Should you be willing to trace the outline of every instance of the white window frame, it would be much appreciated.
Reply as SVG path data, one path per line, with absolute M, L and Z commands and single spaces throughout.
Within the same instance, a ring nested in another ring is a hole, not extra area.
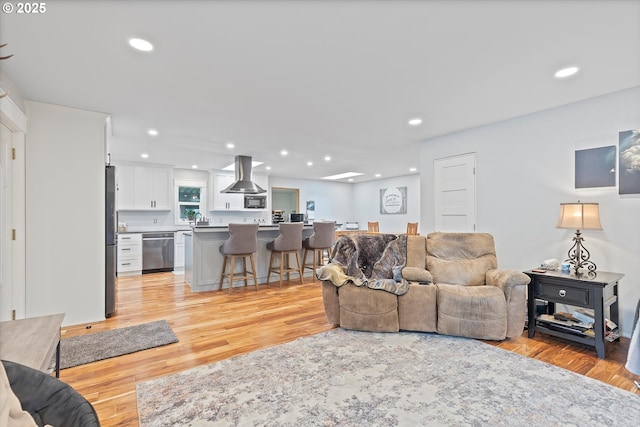
M 199 212 L 205 217 L 207 206 L 206 200 L 207 188 L 207 182 L 198 180 L 174 180 L 174 225 L 189 225 L 188 220 L 180 218 L 180 205 L 193 204 L 195 203 L 183 202 L 179 202 L 179 187 L 185 187 L 200 188 L 200 201 L 198 202 L 199 208 Z

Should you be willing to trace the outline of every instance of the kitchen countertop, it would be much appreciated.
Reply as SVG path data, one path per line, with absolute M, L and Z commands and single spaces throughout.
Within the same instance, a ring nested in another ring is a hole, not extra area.
M 135 233 L 133 234 L 147 233 L 168 232 L 187 231 L 191 231 L 191 227 L 175 227 L 177 228 L 167 229 L 137 229 L 133 228 L 133 229 L 130 228 L 126 231 L 120 232 L 122 231 L 118 231 L 117 234 L 128 234 Z
M 228 230 L 228 225 L 205 225 L 201 226 L 192 227 L 192 231 L 224 231 Z M 259 230 L 279 230 L 279 225 L 277 224 L 259 224 Z M 303 228 L 311 228 L 314 226 L 311 224 L 303 224 Z
M 117 232 L 117 234 L 132 234 L 162 232 L 170 232 L 185 231 L 189 232 L 194 230 L 199 231 L 224 231 L 228 230 L 228 224 L 221 224 L 219 225 L 209 225 L 187 226 L 180 226 L 173 228 L 160 228 L 156 229 L 148 228 L 142 229 L 132 228 L 128 228 L 127 231 L 121 232 Z M 275 230 L 279 229 L 279 224 L 259 224 L 259 230 Z M 312 228 L 313 224 L 304 224 L 303 228 Z

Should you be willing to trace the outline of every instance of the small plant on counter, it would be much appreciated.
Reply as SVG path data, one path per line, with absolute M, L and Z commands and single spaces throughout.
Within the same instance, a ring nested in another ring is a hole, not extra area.
M 190 221 L 195 221 L 197 213 L 197 211 L 195 210 L 186 210 L 185 213 L 187 215 L 187 219 Z

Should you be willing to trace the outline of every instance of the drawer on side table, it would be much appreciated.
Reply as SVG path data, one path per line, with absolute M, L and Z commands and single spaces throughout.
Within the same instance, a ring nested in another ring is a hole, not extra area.
M 548 301 L 581 306 L 590 306 L 590 289 L 586 288 L 580 288 L 569 286 L 568 287 L 566 282 L 555 281 L 551 279 L 542 279 L 536 283 L 537 287 L 536 292 L 537 297 Z

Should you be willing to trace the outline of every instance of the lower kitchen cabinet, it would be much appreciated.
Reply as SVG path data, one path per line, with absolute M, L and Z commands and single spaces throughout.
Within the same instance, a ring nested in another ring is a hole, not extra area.
M 117 266 L 116 270 L 118 276 L 133 275 L 137 275 L 142 274 L 142 234 L 137 233 L 118 234 L 117 253 Z
M 188 231 L 178 231 L 175 233 L 174 244 L 174 271 L 183 271 L 185 264 L 185 246 L 184 233 Z

